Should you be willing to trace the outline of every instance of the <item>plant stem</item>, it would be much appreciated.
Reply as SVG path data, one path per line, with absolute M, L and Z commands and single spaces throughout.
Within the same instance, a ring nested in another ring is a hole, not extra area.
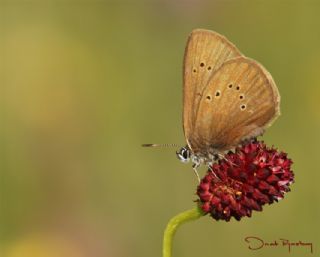
M 204 215 L 204 212 L 198 207 L 197 207 L 190 210 L 185 211 L 177 215 L 171 219 L 167 225 L 167 226 L 164 233 L 163 244 L 163 257 L 171 257 L 172 249 L 172 244 L 173 238 L 178 227 L 183 224 L 189 221 L 195 220 L 199 218 Z

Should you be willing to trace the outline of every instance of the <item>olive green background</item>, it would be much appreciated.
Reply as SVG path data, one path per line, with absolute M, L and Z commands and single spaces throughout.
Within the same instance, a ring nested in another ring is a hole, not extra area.
M 320 3 L 316 1 L 196 1 L 189 0 L 119 1 L 76 0 L 72 1 L 8 1 L 0 0 L 0 123 L 0 255 L 7 257 L 74 257 L 127 256 L 136 257 L 161 256 L 162 234 L 168 220 L 178 213 L 194 206 L 196 181 L 190 166 L 181 164 L 175 157 L 175 148 L 147 149 L 140 147 L 141 143 L 170 143 L 185 144 L 181 122 L 182 102 L 182 58 L 187 37 L 193 28 L 211 29 L 227 36 L 244 54 L 261 62 L 273 75 L 282 97 L 280 117 L 263 137 L 266 142 L 288 152 L 294 162 L 295 182 L 290 193 L 279 203 L 264 207 L 263 211 L 241 221 L 217 222 L 207 217 L 181 227 L 175 238 L 173 256 L 193 257 L 236 256 L 314 256 L 318 254 L 319 241 L 319 218 L 320 70 Z M 243 239 L 247 236 L 257 236 L 269 242 L 282 238 L 313 243 L 315 253 L 311 255 L 308 248 L 294 248 L 289 255 L 287 248 L 266 248 L 256 251 L 249 250 Z

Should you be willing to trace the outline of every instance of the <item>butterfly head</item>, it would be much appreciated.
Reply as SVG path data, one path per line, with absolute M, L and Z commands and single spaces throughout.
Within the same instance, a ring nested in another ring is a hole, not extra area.
M 190 149 L 186 146 L 187 147 L 183 147 L 178 151 L 176 153 L 177 157 L 181 162 L 186 163 L 190 161 L 191 154 Z

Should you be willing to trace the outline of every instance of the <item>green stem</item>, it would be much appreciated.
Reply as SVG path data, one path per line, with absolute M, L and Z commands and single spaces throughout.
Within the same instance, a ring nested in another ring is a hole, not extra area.
M 188 210 L 177 215 L 170 220 L 166 228 L 164 233 L 163 244 L 163 257 L 171 257 L 172 247 L 172 243 L 174 235 L 178 227 L 183 224 L 189 221 L 195 220 L 199 218 L 204 215 L 203 211 L 198 207 Z

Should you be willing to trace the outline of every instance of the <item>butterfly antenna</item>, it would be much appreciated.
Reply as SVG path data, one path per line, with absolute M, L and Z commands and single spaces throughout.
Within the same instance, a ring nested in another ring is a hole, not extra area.
M 179 145 L 175 144 L 142 144 L 142 147 L 179 147 Z

